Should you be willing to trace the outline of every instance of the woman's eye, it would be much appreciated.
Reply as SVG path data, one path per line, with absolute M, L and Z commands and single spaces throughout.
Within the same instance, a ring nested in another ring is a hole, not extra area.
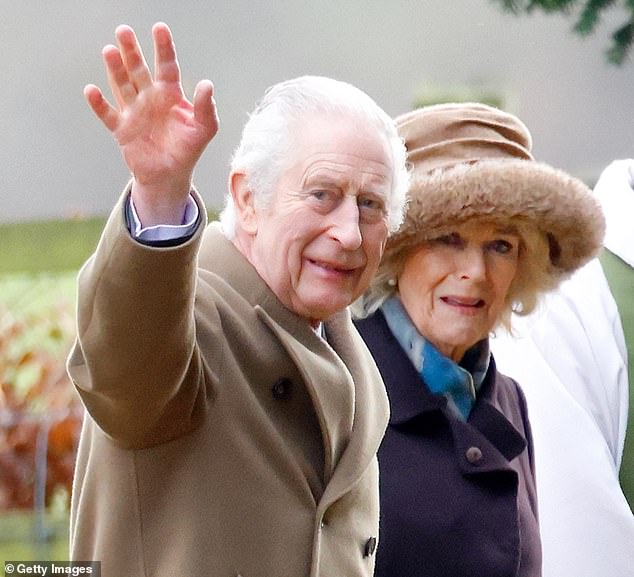
M 493 241 L 490 245 L 491 249 L 498 253 L 503 254 L 507 254 L 511 253 L 514 249 L 514 245 L 510 242 L 506 240 L 500 239 Z

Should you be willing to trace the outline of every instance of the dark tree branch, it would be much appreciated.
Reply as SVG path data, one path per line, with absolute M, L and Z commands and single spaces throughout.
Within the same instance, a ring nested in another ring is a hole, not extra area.
M 546 13 L 554 13 L 559 12 L 569 16 L 576 7 L 578 14 L 572 29 L 575 34 L 583 37 L 594 33 L 603 13 L 607 10 L 621 4 L 629 14 L 629 18 L 616 30 L 611 35 L 611 45 L 606 51 L 606 58 L 609 63 L 620 66 L 629 58 L 634 42 L 634 0 L 493 0 L 501 5 L 503 9 L 516 15 L 529 14 L 535 10 L 541 10 Z

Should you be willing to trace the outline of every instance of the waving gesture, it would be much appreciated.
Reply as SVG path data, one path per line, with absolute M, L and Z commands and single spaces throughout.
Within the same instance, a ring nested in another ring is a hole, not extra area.
M 134 177 L 132 195 L 138 213 L 144 225 L 178 223 L 181 219 L 189 191 L 195 165 L 208 143 L 218 131 L 218 120 L 211 81 L 201 80 L 196 87 L 192 103 L 184 95 L 176 53 L 171 33 L 166 24 L 156 23 L 152 30 L 155 54 L 155 69 L 153 77 L 146 62 L 133 29 L 124 25 L 118 27 L 115 32 L 118 46 L 108 45 L 103 50 L 103 57 L 116 107 L 108 102 L 99 88 L 92 84 L 85 86 L 84 93 L 91 108 L 118 142 L 125 160 Z

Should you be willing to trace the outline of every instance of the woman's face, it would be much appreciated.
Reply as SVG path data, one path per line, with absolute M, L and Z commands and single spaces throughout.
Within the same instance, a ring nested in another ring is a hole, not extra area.
M 513 227 L 473 220 L 456 226 L 452 232 L 426 242 L 407 257 L 398 280 L 398 292 L 403 305 L 420 334 L 433 344 L 441 353 L 457 362 L 461 360 L 467 349 L 488 336 L 499 320 L 504 309 L 509 288 L 516 274 L 518 265 L 520 237 Z

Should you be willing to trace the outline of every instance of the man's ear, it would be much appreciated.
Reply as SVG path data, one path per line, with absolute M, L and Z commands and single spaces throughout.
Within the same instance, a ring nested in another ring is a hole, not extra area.
M 229 176 L 229 189 L 233 199 L 235 210 L 236 220 L 243 231 L 254 236 L 257 232 L 257 218 L 254 195 L 249 186 L 247 178 L 245 174 L 241 172 L 231 172 Z

